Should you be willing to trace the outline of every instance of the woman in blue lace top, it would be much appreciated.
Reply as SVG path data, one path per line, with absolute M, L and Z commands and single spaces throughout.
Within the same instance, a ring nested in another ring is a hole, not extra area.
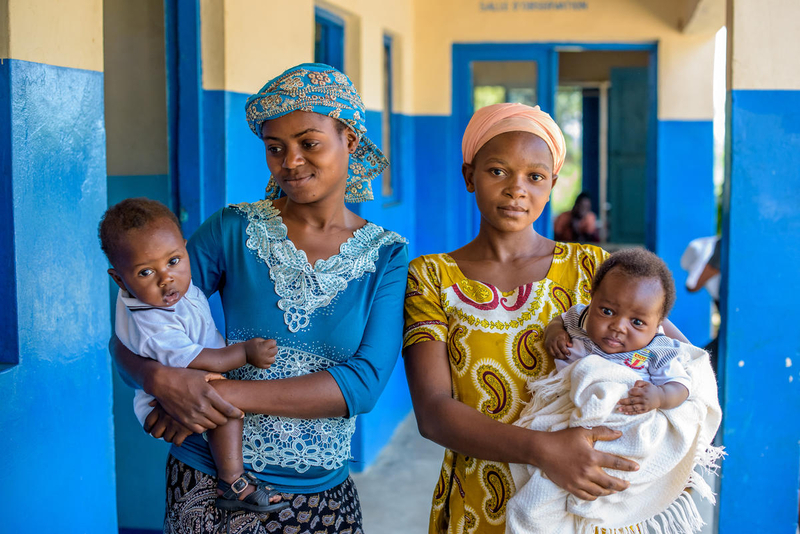
M 356 415 L 371 410 L 392 372 L 400 349 L 407 264 L 405 239 L 366 221 L 346 208 L 345 203 L 372 200 L 370 181 L 387 167 L 386 158 L 365 135 L 364 106 L 347 76 L 327 65 L 303 64 L 283 72 L 247 100 L 246 110 L 249 127 L 265 143 L 267 163 L 272 174 L 264 201 L 229 206 L 214 214 L 195 232 L 188 244 L 194 284 L 208 296 L 219 290 L 223 306 L 228 344 L 256 337 L 276 340 L 278 351 L 275 363 L 267 370 L 247 365 L 229 374 L 230 380 L 210 381 L 202 371 L 163 367 L 153 360 L 138 357 L 115 344 L 117 361 L 132 382 L 140 384 L 160 402 L 145 425 L 153 435 L 174 443 L 168 460 L 166 532 L 214 533 L 223 526 L 236 533 L 297 532 L 304 528 L 314 532 L 361 532 L 361 509 L 348 468 Z M 243 442 L 245 469 L 281 491 L 291 505 L 280 512 L 262 516 L 240 512 L 229 518 L 215 508 L 216 488 L 214 464 L 201 432 L 245 412 Z

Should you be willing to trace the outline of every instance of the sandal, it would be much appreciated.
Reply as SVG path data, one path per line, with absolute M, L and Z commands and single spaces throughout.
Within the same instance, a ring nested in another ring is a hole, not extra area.
M 289 501 L 270 502 L 271 498 L 281 493 L 277 490 L 262 484 L 252 473 L 244 473 L 231 484 L 218 479 L 218 488 L 224 490 L 224 493 L 216 498 L 216 507 L 222 510 L 231 511 L 244 511 L 260 513 L 267 513 L 279 511 L 289 506 Z M 238 498 L 248 485 L 257 486 L 256 490 L 241 500 Z

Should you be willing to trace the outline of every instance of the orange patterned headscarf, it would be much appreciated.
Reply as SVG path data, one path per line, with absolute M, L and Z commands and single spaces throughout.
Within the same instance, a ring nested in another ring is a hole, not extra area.
M 540 106 L 531 107 L 523 104 L 513 103 L 502 103 L 484 107 L 475 112 L 468 125 L 463 136 L 462 147 L 463 161 L 471 164 L 479 149 L 494 137 L 503 133 L 515 131 L 529 132 L 543 139 L 548 146 L 552 154 L 554 163 L 553 173 L 557 175 L 564 163 L 566 152 L 565 140 L 562 131 L 548 113 L 541 111 Z

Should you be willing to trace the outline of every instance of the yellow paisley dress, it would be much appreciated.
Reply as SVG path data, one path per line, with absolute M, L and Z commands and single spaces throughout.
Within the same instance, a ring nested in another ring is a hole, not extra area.
M 511 423 L 517 419 L 522 407 L 530 399 L 524 384 L 530 379 L 545 375 L 555 368 L 543 345 L 544 329 L 551 319 L 578 303 L 589 304 L 593 274 L 608 254 L 597 246 L 557 243 L 552 263 L 544 280 L 527 284 L 509 292 L 501 292 L 490 284 L 466 278 L 448 254 L 425 255 L 410 262 L 405 303 L 404 347 L 428 341 L 446 341 L 451 371 L 453 397 L 501 422 Z M 507 464 L 467 457 L 447 449 L 434 493 L 428 533 L 504 533 L 506 503 L 516 490 Z

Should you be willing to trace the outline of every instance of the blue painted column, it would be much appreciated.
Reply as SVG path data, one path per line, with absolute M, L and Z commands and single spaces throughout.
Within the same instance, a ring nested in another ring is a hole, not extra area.
M 37 54 L 68 64 L 88 63 L 102 70 L 101 35 L 86 39 L 88 50 L 78 49 L 73 39 L 71 54 L 91 56 L 87 62 L 48 48 L 47 39 L 32 34 L 44 27 L 64 38 L 85 31 L 69 21 L 68 8 L 33 0 L 24 7 L 37 3 L 38 25 L 33 32 L 21 32 L 15 22 L 31 13 L 17 4 L 0 4 L 10 16 L 11 51 L 21 50 L 27 59 L 0 57 L 0 168 L 2 172 L 3 222 L 0 232 L 3 284 L 14 288 L 3 291 L 3 318 L 13 314 L 15 322 L 2 322 L 3 336 L 11 335 L 18 340 L 13 356 L 0 370 L 0 426 L 2 525 L 3 532 L 113 532 L 117 530 L 110 362 L 106 348 L 110 334 L 106 266 L 97 238 L 97 224 L 106 207 L 105 139 L 102 72 L 33 61 Z M 71 4 L 92 29 L 102 28 L 101 3 L 86 2 Z M 8 29 L 0 22 L 0 34 Z
M 729 455 L 723 463 L 719 512 L 719 532 L 769 532 L 773 534 L 794 534 L 797 527 L 798 505 L 800 434 L 797 418 L 800 411 L 800 340 L 796 333 L 800 315 L 795 299 L 800 253 L 796 243 L 800 232 L 800 61 L 794 52 L 800 44 L 794 23 L 800 18 L 800 6 L 796 2 L 773 0 L 738 0 L 728 3 L 728 95 L 726 184 L 724 188 L 721 301 L 723 322 L 720 339 L 723 418 L 723 442 Z

